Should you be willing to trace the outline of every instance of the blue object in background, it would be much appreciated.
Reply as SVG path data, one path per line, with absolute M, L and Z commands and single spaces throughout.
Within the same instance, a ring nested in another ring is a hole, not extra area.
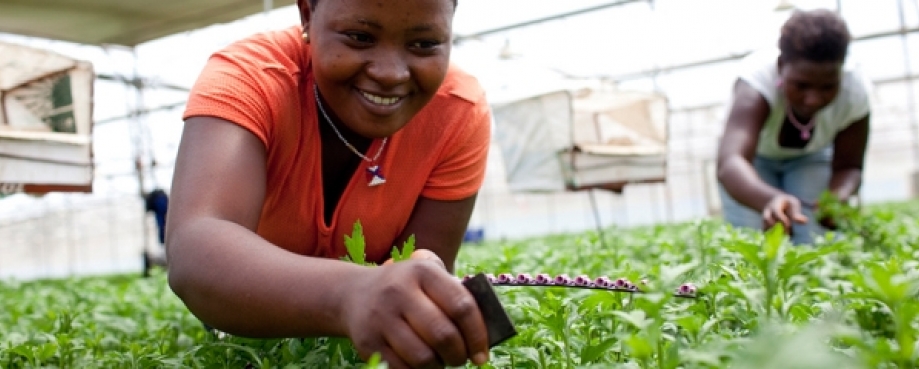
M 482 243 L 484 240 L 484 228 L 470 228 L 465 231 L 463 241 L 465 243 Z
M 148 194 L 145 198 L 145 207 L 147 212 L 153 212 L 155 217 L 158 230 L 158 239 L 160 244 L 164 246 L 165 240 L 165 222 L 168 205 L 168 197 L 164 190 L 156 189 Z

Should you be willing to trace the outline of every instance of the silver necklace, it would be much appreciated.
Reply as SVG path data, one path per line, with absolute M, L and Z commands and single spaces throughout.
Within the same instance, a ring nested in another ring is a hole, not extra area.
M 387 143 L 388 137 L 384 138 L 378 150 L 372 159 L 364 155 L 345 139 L 325 111 L 319 98 L 319 93 L 317 85 L 315 83 L 313 87 L 316 103 L 320 112 L 332 128 L 338 137 L 349 149 L 363 160 L 371 164 L 367 169 L 368 174 L 370 178 L 367 186 L 374 186 L 381 185 L 387 181 L 384 177 L 378 164 L 375 164 L 381 154 Z
M 799 130 L 801 139 L 805 141 L 809 139 L 811 135 L 811 131 L 815 128 L 815 122 L 816 114 L 812 116 L 810 120 L 807 124 L 803 124 L 799 121 L 796 118 L 790 107 L 789 106 L 786 110 L 787 115 L 791 123 Z

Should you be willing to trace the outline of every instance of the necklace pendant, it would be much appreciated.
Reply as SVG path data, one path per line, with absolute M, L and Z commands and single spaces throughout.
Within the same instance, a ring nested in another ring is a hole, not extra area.
M 808 140 L 810 137 L 810 132 L 806 130 L 802 130 L 801 133 L 801 139 L 804 140 Z
M 380 185 L 385 183 L 386 179 L 384 178 L 378 165 L 374 165 L 367 168 L 369 179 L 368 186 L 372 187 Z

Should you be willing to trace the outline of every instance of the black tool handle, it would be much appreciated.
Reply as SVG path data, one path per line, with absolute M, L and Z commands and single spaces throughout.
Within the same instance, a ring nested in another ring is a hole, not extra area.
M 462 282 L 474 297 L 476 301 L 486 325 L 489 343 L 489 347 L 493 347 L 515 336 L 517 332 L 513 324 L 495 293 L 491 284 L 485 274 L 480 273 L 472 277 L 466 279 Z

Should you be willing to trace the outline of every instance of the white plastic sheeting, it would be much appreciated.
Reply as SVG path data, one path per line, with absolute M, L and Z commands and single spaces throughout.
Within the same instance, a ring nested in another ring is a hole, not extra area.
M 664 181 L 666 177 L 668 146 L 668 109 L 666 96 L 654 93 L 622 91 L 604 85 L 586 86 L 579 88 L 566 88 L 520 95 L 516 98 L 502 95 L 491 100 L 495 124 L 495 138 L 501 149 L 509 189 L 514 192 L 553 192 L 597 188 L 620 191 L 626 183 Z
M 48 51 L 15 44 L 0 42 L 0 53 L 3 57 L 0 63 L 0 193 L 17 192 L 42 193 L 52 191 L 72 191 L 87 192 L 91 190 L 93 177 L 92 132 L 92 97 L 94 73 L 91 63 L 74 59 Z
M 214 24 L 229 22 L 263 11 L 265 3 L 255 0 L 166 0 L 152 1 L 122 0 L 0 0 L 0 32 L 39 37 L 91 45 L 121 45 L 131 47 L 159 38 L 208 26 Z M 294 5 L 294 0 L 272 0 L 274 7 Z M 291 20 L 296 23 L 296 15 Z

